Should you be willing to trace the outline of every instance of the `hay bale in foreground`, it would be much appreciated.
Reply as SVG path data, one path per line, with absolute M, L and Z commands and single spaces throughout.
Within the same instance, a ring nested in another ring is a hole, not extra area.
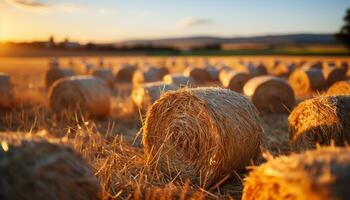
M 193 81 L 194 80 L 196 84 L 203 84 L 209 82 L 211 79 L 210 75 L 207 70 L 206 70 L 202 68 L 190 67 L 188 67 L 184 70 L 183 74 L 187 77 L 191 77 Z
M 333 200 L 344 200 L 348 199 L 349 193 L 350 177 L 348 173 L 350 170 L 350 148 L 341 148 L 329 147 L 316 150 L 308 151 L 301 154 L 293 154 L 289 156 L 282 156 L 275 158 L 270 158 L 267 163 L 253 169 L 253 170 L 245 180 L 245 185 L 243 193 L 243 200 L 251 200 L 255 199 L 264 200 L 270 200 L 289 199 L 296 200 L 300 199 L 317 200 L 322 200 L 326 199 Z
M 170 72 L 166 69 L 168 68 L 158 68 L 152 67 L 144 71 L 140 70 L 136 70 L 133 75 L 132 82 L 134 86 L 140 85 L 140 84 L 153 82 L 162 81 L 163 77 Z
M 55 114 L 59 114 L 65 111 L 80 111 L 84 114 L 88 114 L 92 117 L 104 117 L 108 115 L 110 111 L 110 105 L 111 93 L 105 82 L 99 79 L 92 76 L 74 76 L 67 78 L 61 79 L 53 84 L 49 92 L 49 101 L 50 107 Z
M 147 110 L 154 102 L 160 98 L 161 94 L 170 90 L 175 90 L 176 86 L 172 84 L 167 84 L 163 82 L 155 82 L 151 83 L 145 83 L 140 85 L 136 88 L 133 89 L 131 94 L 131 98 L 134 104 L 135 108 L 139 109 L 143 112 L 147 111 Z
M 293 107 L 295 100 L 293 89 L 291 87 L 286 81 L 281 78 L 270 76 L 261 76 L 250 79 L 244 86 L 244 94 L 250 97 L 253 103 L 257 108 L 258 110 L 262 111 L 279 113 L 282 112 L 287 112 Z
M 190 89 L 186 88 L 164 94 L 158 101 L 156 101 L 148 111 L 143 131 L 143 144 L 151 166 L 154 166 L 173 177 L 178 176 L 184 180 L 188 179 L 194 183 L 206 187 L 219 181 L 224 177 L 236 170 L 244 169 L 246 165 L 258 155 L 262 129 L 255 107 L 245 98 L 237 93 L 227 89 L 207 87 Z
M 194 86 L 194 82 L 191 77 L 187 77 L 181 74 L 168 74 L 164 76 L 163 80 L 165 84 L 169 84 L 173 85 L 177 87 L 179 87 L 190 86 L 188 87 Z
M 288 80 L 294 91 L 297 96 L 302 96 L 311 94 L 312 92 L 325 90 L 326 86 L 326 81 L 321 70 L 315 69 L 297 69 L 290 75 Z
M 50 88 L 50 87 L 55 81 L 60 79 L 63 78 L 73 76 L 75 75 L 75 72 L 71 69 L 54 68 L 50 68 L 46 73 L 45 78 L 46 88 Z
M 134 73 L 137 69 L 137 67 L 133 65 L 122 65 L 115 73 L 115 80 L 118 82 L 126 83 L 130 83 L 132 82 L 132 78 Z
M 0 148 L 0 169 L 1 173 L 0 180 L 0 185 L 1 189 L 0 194 L 1 199 L 69 199 L 73 200 L 88 199 L 102 199 L 102 190 L 97 178 L 94 175 L 92 171 L 82 159 L 79 155 L 75 154 L 71 149 L 61 145 L 53 144 L 43 141 L 38 142 L 30 141 L 24 141 L 16 145 L 7 143 L 2 140 L 2 148 Z
M 10 76 L 8 74 L 0 72 L 0 108 L 10 108 L 13 100 L 13 87 L 12 85 Z
M 105 68 L 98 68 L 100 69 L 95 69 L 92 73 L 92 75 L 105 81 L 109 87 L 113 87 L 114 85 L 114 76 L 111 69 Z
M 221 84 L 226 88 L 227 88 L 236 92 L 242 93 L 243 89 L 243 87 L 246 83 L 252 76 L 249 74 L 245 72 L 240 72 L 232 70 L 222 70 L 219 76 Z
M 350 95 L 350 82 L 348 81 L 340 81 L 336 83 L 331 86 L 327 91 L 327 95 Z
M 302 102 L 293 110 L 288 119 L 289 123 L 289 135 L 292 148 L 297 151 L 306 149 L 315 148 L 316 144 L 318 143 L 322 145 L 330 145 L 332 140 L 334 141 L 335 145 L 342 146 L 350 142 L 350 125 L 349 121 L 350 117 L 350 96 L 322 96 Z
M 328 86 L 330 86 L 339 81 L 347 80 L 346 79 L 347 68 L 343 67 L 327 67 L 323 69 L 323 74 L 326 80 Z

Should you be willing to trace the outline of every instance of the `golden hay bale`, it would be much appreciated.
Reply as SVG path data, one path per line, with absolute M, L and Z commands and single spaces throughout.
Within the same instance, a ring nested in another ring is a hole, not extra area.
M 309 94 L 312 92 L 317 91 L 321 91 L 325 89 L 326 85 L 326 81 L 321 70 L 313 69 L 297 69 L 290 75 L 288 80 L 294 91 L 297 96 L 301 96 Z
M 299 154 L 293 154 L 289 156 L 282 156 L 275 158 L 270 158 L 268 162 L 258 167 L 254 167 L 254 169 L 245 180 L 245 185 L 243 193 L 243 200 L 251 200 L 255 199 L 266 200 L 277 200 L 284 199 L 297 200 L 301 199 L 316 200 L 322 200 L 326 199 L 333 200 L 343 200 L 348 199 L 350 180 L 348 173 L 350 170 L 350 148 L 342 148 L 328 147 L 310 151 Z
M 267 68 L 265 64 L 260 62 L 261 63 L 259 63 L 255 66 L 259 73 L 259 75 L 267 75 L 268 73 L 268 72 Z
M 159 98 L 148 111 L 143 131 L 143 142 L 150 164 L 158 169 L 163 169 L 165 173 L 186 179 L 205 187 L 210 185 L 236 170 L 244 169 L 246 165 L 258 155 L 262 129 L 255 107 L 245 98 L 239 94 L 227 89 L 208 87 L 190 89 L 186 88 L 166 93 Z
M 36 142 L 32 141 L 24 141 L 16 145 L 7 143 L 2 140 L 2 148 L 0 148 L 0 172 L 1 170 L 0 184 L 1 190 L 0 195 L 1 199 L 69 199 L 73 200 L 84 199 L 102 199 L 102 190 L 98 180 L 87 165 L 80 156 L 75 153 L 69 148 L 62 145 L 52 144 L 45 141 Z
M 10 108 L 13 100 L 13 87 L 11 83 L 11 79 L 9 75 L 5 73 L 1 73 L 0 71 L 0 108 Z
M 335 83 L 339 81 L 345 80 L 346 78 L 347 68 L 343 67 L 327 67 L 323 69 L 323 74 L 327 82 L 328 86 L 330 86 Z
M 257 108 L 257 109 L 261 111 L 274 112 L 278 113 L 279 112 L 287 112 L 293 107 L 295 100 L 293 89 L 291 87 L 284 79 L 271 76 L 260 76 L 251 79 L 245 84 L 243 90 L 244 90 L 244 94 L 250 97 L 253 103 Z
M 307 69 L 315 69 L 322 70 L 324 65 L 323 63 L 318 61 L 319 62 L 308 62 L 303 64 L 302 67 L 302 68 Z
M 132 82 L 134 86 L 136 86 L 140 84 L 145 83 L 161 81 L 165 75 L 169 73 L 169 72 L 166 67 L 165 69 L 164 67 L 160 68 L 150 67 L 152 68 L 149 68 L 144 71 L 140 70 L 136 70 L 133 75 Z
M 289 77 L 294 70 L 295 70 L 296 66 L 294 64 L 286 63 L 281 63 L 283 62 L 280 63 L 272 68 L 271 74 L 272 74 L 279 77 Z
M 246 83 L 252 76 L 249 74 L 245 72 L 240 72 L 232 70 L 222 70 L 219 76 L 221 84 L 226 88 L 227 88 L 236 92 L 242 93 L 243 89 L 243 87 Z
M 54 57 L 52 58 L 50 58 L 48 64 L 49 68 L 58 68 L 59 66 L 59 62 L 58 58 Z
M 185 69 L 183 73 L 185 77 L 190 77 L 198 84 L 202 84 L 210 81 L 211 80 L 210 75 L 207 70 L 206 70 L 202 68 L 198 68 L 190 66 Z
M 144 112 L 145 111 L 157 100 L 160 98 L 161 94 L 167 91 L 176 89 L 176 86 L 172 84 L 167 84 L 163 82 L 154 82 L 152 83 L 146 83 L 139 85 L 138 86 L 138 87 L 133 89 L 131 94 L 131 98 L 136 108 L 137 108 Z
M 208 73 L 210 78 L 211 79 L 209 80 L 214 82 L 219 80 L 219 70 L 216 68 L 212 66 L 208 66 L 204 68 Z
M 181 74 L 168 74 L 164 76 L 163 80 L 165 84 L 169 84 L 173 85 L 177 87 L 190 86 L 188 87 L 194 86 L 194 82 L 191 77 L 187 77 Z
M 110 105 L 111 93 L 105 82 L 99 79 L 92 76 L 72 76 L 74 77 L 65 78 L 58 81 L 54 83 L 50 89 L 49 94 L 49 101 L 51 109 L 56 113 L 60 113 L 65 110 L 76 111 L 80 111 L 85 114 L 88 114 L 93 117 L 104 117 L 108 115 L 110 111 Z
M 117 82 L 121 82 L 130 83 L 132 82 L 133 75 L 134 73 L 137 69 L 137 67 L 133 65 L 122 65 L 120 68 L 119 67 L 115 73 L 115 78 Z
M 248 74 L 252 76 L 252 77 L 261 75 L 259 70 L 253 65 L 249 64 L 245 64 L 247 65 L 235 65 L 235 70 L 242 72 L 248 73 Z
M 95 69 L 92 73 L 92 75 L 105 81 L 109 85 L 107 86 L 113 87 L 114 83 L 114 76 L 111 69 L 105 68 L 98 68 L 100 69 Z
M 350 95 L 350 82 L 348 81 L 340 81 L 336 83 L 331 86 L 327 91 L 327 95 Z
M 336 145 L 341 146 L 350 142 L 350 125 L 349 121 L 350 117 L 350 96 L 321 96 L 316 98 L 310 99 L 302 102 L 293 110 L 288 119 L 289 123 L 289 135 L 292 148 L 297 151 L 305 149 L 315 148 L 317 142 L 322 145 L 330 145 L 332 140 L 334 141 Z
M 63 78 L 73 76 L 75 75 L 74 71 L 71 69 L 54 68 L 50 68 L 46 73 L 45 75 L 45 79 L 46 87 L 49 88 L 55 81 L 60 79 Z

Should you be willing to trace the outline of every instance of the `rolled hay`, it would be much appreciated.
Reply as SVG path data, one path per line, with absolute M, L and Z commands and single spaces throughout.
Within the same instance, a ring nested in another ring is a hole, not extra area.
M 327 91 L 327 95 L 350 95 L 350 82 L 348 81 L 340 81 L 336 83 L 331 86 Z
M 96 77 L 101 79 L 106 82 L 109 87 L 113 87 L 114 83 L 114 76 L 111 69 L 105 68 L 98 68 L 100 69 L 95 69 L 92 73 L 92 75 Z
M 259 62 L 256 66 L 257 71 L 258 70 L 259 75 L 267 75 L 268 73 L 268 72 L 267 68 L 265 64 L 260 62 L 260 64 Z
M 236 170 L 242 169 L 259 154 L 259 148 L 262 132 L 262 128 L 255 107 L 245 98 L 239 94 L 227 89 L 208 87 L 202 87 L 200 88 L 186 88 L 165 93 L 158 101 L 156 101 L 148 111 L 143 131 L 143 142 L 145 149 L 145 153 L 148 158 L 149 164 L 159 170 L 162 170 L 170 176 L 179 177 L 183 180 L 189 179 L 193 183 L 198 184 L 204 187 L 210 186 Z
M 236 92 L 241 93 L 242 93 L 243 89 L 243 87 L 246 83 L 252 76 L 249 74 L 245 72 L 240 72 L 232 70 L 223 70 L 222 72 L 221 70 L 219 77 L 220 77 L 220 81 L 221 83 L 224 87 Z
M 140 85 L 136 88 L 133 89 L 131 94 L 131 98 L 135 107 L 135 108 L 139 109 L 143 112 L 147 111 L 150 106 L 157 100 L 159 99 L 162 94 L 168 91 L 177 89 L 176 88 L 176 86 L 172 84 L 167 84 L 163 82 L 155 82 L 151 83 L 145 83 Z
M 288 112 L 293 106 L 295 102 L 294 92 L 288 82 L 281 78 L 270 76 L 260 76 L 251 79 L 245 84 L 243 90 L 245 95 L 249 96 L 255 106 L 258 110 L 268 112 L 279 113 Z
M 69 148 L 62 145 L 49 143 L 45 141 L 24 141 L 19 144 L 9 144 L 2 140 L 2 148 L 0 148 L 0 172 L 1 170 L 0 184 L 1 190 L 0 195 L 1 199 L 77 199 L 102 199 L 102 190 L 98 180 L 94 175 L 90 168 L 79 155 L 75 153 Z
M 323 74 L 326 80 L 328 86 L 330 86 L 339 81 L 341 81 L 346 80 L 347 68 L 343 67 L 325 67 L 323 70 Z
M 208 66 L 204 68 L 208 73 L 210 78 L 210 81 L 215 82 L 215 81 L 219 81 L 219 70 L 216 68 L 212 66 Z
M 134 86 L 136 86 L 143 83 L 147 83 L 161 81 L 165 75 L 169 73 L 170 72 L 166 69 L 168 68 L 159 68 L 151 67 L 144 71 L 140 70 L 136 70 L 133 75 L 132 82 Z
M 289 136 L 292 149 L 296 151 L 302 151 L 300 150 L 315 148 L 317 143 L 321 145 L 330 145 L 333 140 L 336 146 L 342 146 L 350 142 L 350 125 L 349 121 L 350 117 L 350 96 L 322 96 L 304 101 L 297 106 L 291 113 L 288 118 L 289 126 Z
M 8 74 L 0 72 L 0 108 L 10 108 L 12 104 L 13 98 L 13 87 L 12 85 L 10 76 Z
M 350 148 L 340 148 L 328 147 L 304 152 L 300 154 L 294 154 L 287 156 L 282 156 L 275 158 L 270 158 L 268 162 L 258 167 L 254 167 L 253 170 L 245 180 L 245 186 L 243 192 L 243 200 L 251 200 L 255 199 L 266 200 L 272 200 L 287 199 L 296 200 L 300 199 L 317 200 L 322 200 L 326 199 L 333 200 L 343 200 L 348 199 L 350 180 L 348 173 L 350 169 Z
M 54 68 L 50 68 L 46 73 L 45 78 L 46 87 L 49 88 L 55 81 L 60 79 L 63 78 L 73 76 L 75 75 L 75 72 L 71 69 Z
M 254 65 L 250 64 L 245 64 L 247 65 L 237 65 L 234 67 L 236 71 L 244 72 L 250 74 L 252 77 L 261 75 L 260 72 Z
M 185 77 L 191 77 L 197 85 L 198 84 L 203 84 L 209 82 L 211 79 L 210 75 L 207 70 L 206 70 L 202 68 L 198 68 L 190 66 L 185 69 L 183 73 Z
M 187 77 L 181 74 L 168 74 L 164 76 L 163 80 L 165 84 L 173 85 L 177 87 L 182 87 L 187 86 L 191 87 L 194 86 L 194 82 L 191 77 Z
M 130 83 L 132 82 L 132 78 L 134 73 L 137 69 L 137 67 L 133 65 L 122 65 L 115 73 L 115 79 L 117 82 Z
M 92 76 L 75 76 L 61 79 L 55 82 L 50 89 L 49 94 L 49 102 L 51 110 L 58 115 L 64 111 L 80 111 L 84 114 L 87 114 L 92 117 L 104 117 L 108 115 L 110 111 L 110 105 L 111 93 L 105 82 L 99 79 Z
M 294 91 L 297 96 L 303 96 L 311 94 L 312 92 L 325 90 L 326 86 L 326 81 L 321 70 L 313 69 L 297 69 L 290 75 L 288 80 Z
M 272 74 L 279 77 L 289 77 L 294 70 L 295 70 L 296 66 L 292 64 L 288 63 L 283 63 L 281 62 L 276 65 L 276 66 L 272 68 L 272 70 L 271 74 Z
M 307 62 L 302 65 L 302 68 L 307 69 L 315 69 L 322 70 L 324 66 L 324 65 L 323 63 L 318 61 L 319 62 Z

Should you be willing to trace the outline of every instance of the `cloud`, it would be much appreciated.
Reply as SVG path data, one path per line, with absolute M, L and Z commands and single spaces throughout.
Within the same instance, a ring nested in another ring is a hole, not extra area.
M 197 18 L 188 18 L 184 19 L 178 22 L 177 25 L 178 27 L 185 28 L 201 26 L 209 25 L 212 24 L 212 21 L 207 19 Z

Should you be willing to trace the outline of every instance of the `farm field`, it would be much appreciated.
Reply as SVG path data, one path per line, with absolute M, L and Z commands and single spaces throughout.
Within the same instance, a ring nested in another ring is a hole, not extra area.
M 349 142 L 346 131 L 349 126 L 350 101 L 348 96 L 331 96 L 327 91 L 329 87 L 341 81 L 349 81 L 350 57 L 306 56 L 222 56 L 164 57 L 127 56 L 123 57 L 95 57 L 29 58 L 0 57 L 0 72 L 8 74 L 11 80 L 11 103 L 0 109 L 0 121 L 1 155 L 5 155 L 20 144 L 40 163 L 47 164 L 34 177 L 31 184 L 48 184 L 46 174 L 60 177 L 61 167 L 75 180 L 81 178 L 85 187 L 78 187 L 68 178 L 57 178 L 57 184 L 72 188 L 73 195 L 68 190 L 61 194 L 61 198 L 70 197 L 75 199 L 242 199 L 265 198 L 255 190 L 283 192 L 298 199 L 313 196 L 318 189 L 306 188 L 309 193 L 296 190 L 287 191 L 283 183 L 267 184 L 263 182 L 281 176 L 280 166 L 298 165 L 287 170 L 307 173 L 308 167 L 302 168 L 303 164 L 310 166 L 315 162 L 325 162 L 334 159 L 334 153 L 340 157 L 333 162 L 349 170 L 348 148 L 324 147 L 320 150 L 299 156 L 292 154 L 316 148 L 316 142 L 330 146 L 332 138 L 335 145 L 342 146 Z M 60 75 L 48 85 L 48 71 L 71 70 L 71 75 Z M 335 195 L 344 195 L 344 190 L 332 190 L 322 184 L 320 191 L 327 191 L 320 198 Z M 73 149 L 74 153 L 68 150 L 46 146 L 40 147 L 41 141 Z M 86 85 L 78 79 L 69 79 L 73 76 L 89 76 Z M 58 86 L 63 80 L 71 80 L 74 86 Z M 53 186 L 47 188 L 47 193 L 61 191 Z M 37 149 L 22 141 L 36 141 Z M 22 165 L 31 163 L 30 158 L 24 156 Z M 82 174 L 66 168 L 71 167 L 87 173 Z M 344 94 L 350 94 L 347 86 L 342 86 Z M 320 174 L 314 175 L 316 180 L 326 173 L 321 170 Z M 313 154 L 326 159 L 313 160 Z M 24 185 L 9 185 L 20 190 Z M 329 121 L 322 124 L 324 118 L 324 111 Z M 16 175 L 9 173 L 9 179 L 16 179 Z M 311 179 L 305 185 L 317 184 Z M 19 197 L 26 194 L 24 190 L 18 192 Z M 167 70 L 160 75 L 156 69 Z M 319 128 L 324 136 L 317 136 Z M 135 70 L 121 72 L 129 67 Z M 4 92 L 0 93 L 0 98 L 5 99 Z M 80 191 L 74 194 L 74 186 Z M 342 135 L 337 138 L 332 133 Z M 289 180 L 292 187 L 294 180 Z M 169 80 L 163 78 L 168 74 Z M 281 190 L 275 188 L 280 184 Z M 342 176 L 336 173 L 331 175 Z

